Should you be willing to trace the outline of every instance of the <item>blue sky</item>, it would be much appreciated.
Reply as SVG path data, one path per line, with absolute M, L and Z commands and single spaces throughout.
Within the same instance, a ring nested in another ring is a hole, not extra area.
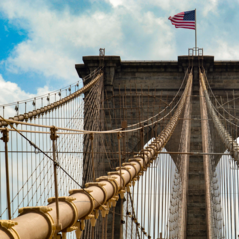
M 194 30 L 175 29 L 167 18 L 179 12 L 197 8 L 198 28 L 198 46 L 204 48 L 204 54 L 213 55 L 219 60 L 233 60 L 238 59 L 239 47 L 238 41 L 239 35 L 238 27 L 239 17 L 238 13 L 239 5 L 239 0 L 209 0 L 205 1 L 187 0 L 103 0 L 70 0 L 66 1 L 60 0 L 0 0 L 0 9 L 0 104 L 20 100 L 60 88 L 78 80 L 74 65 L 82 62 L 82 55 L 98 55 L 98 48 L 106 48 L 106 55 L 120 55 L 122 60 L 176 60 L 178 55 L 187 54 L 187 49 L 194 46 Z

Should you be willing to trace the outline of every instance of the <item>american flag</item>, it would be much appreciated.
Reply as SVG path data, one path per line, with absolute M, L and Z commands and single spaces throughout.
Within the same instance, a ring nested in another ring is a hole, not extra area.
M 171 16 L 168 18 L 171 22 L 173 26 L 174 24 L 176 28 L 180 28 L 191 29 L 195 30 L 195 10 L 191 10 L 193 11 L 188 11 L 179 13 L 175 15 L 172 18 Z

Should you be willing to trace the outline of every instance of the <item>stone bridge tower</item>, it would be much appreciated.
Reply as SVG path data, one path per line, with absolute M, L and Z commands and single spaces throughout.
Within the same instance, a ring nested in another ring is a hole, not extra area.
M 191 120 L 191 137 L 190 152 L 202 152 L 201 122 L 199 96 L 199 67 L 204 66 L 209 81 L 213 91 L 224 99 L 231 96 L 232 90 L 235 97 L 239 95 L 239 62 L 225 61 L 214 61 L 214 56 L 203 56 L 203 58 L 183 56 L 179 56 L 177 61 L 121 61 L 120 56 L 104 56 L 104 79 L 105 101 L 104 105 L 105 117 L 104 116 L 105 125 L 109 128 L 120 128 L 123 121 L 127 121 L 128 125 L 132 124 L 156 114 L 159 110 L 164 108 L 172 99 L 179 89 L 188 66 L 192 66 L 193 74 L 192 109 Z M 206 221 L 205 190 L 205 184 L 203 168 L 203 155 L 191 155 L 189 163 L 188 197 L 187 214 L 187 239 L 207 238 Z M 124 156 L 126 160 L 141 148 L 140 139 L 144 138 L 144 143 L 151 139 L 154 135 L 158 134 L 166 122 L 162 121 L 157 127 L 149 127 L 140 135 L 132 135 L 124 140 L 126 147 Z M 84 64 L 77 64 L 76 67 L 79 77 L 84 77 L 99 66 L 102 62 L 101 56 L 85 56 L 83 59 Z M 179 123 L 166 149 L 170 152 L 177 152 L 179 144 L 180 127 Z M 213 146 L 214 152 L 219 153 L 224 152 L 225 148 L 212 125 L 210 130 L 214 133 Z M 95 169 L 99 175 L 105 175 L 110 170 L 109 163 L 106 159 L 97 164 Z M 116 153 L 117 141 L 113 136 L 109 140 L 109 146 L 108 150 L 114 149 Z M 117 166 L 117 157 L 112 156 L 112 165 Z M 117 229 L 115 232 L 115 238 L 119 238 Z M 173 160 L 176 156 L 172 155 Z M 225 92 L 229 92 L 227 96 Z M 111 230 L 109 225 L 108 230 Z

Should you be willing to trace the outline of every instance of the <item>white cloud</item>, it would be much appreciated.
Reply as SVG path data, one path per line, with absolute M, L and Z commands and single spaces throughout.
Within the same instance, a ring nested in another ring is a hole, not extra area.
M 145 13 L 142 21 L 143 27 L 143 31 L 147 34 L 154 36 L 151 40 L 152 42 L 150 48 L 150 52 L 152 59 L 168 59 L 172 58 L 175 52 L 175 45 L 173 41 L 173 31 L 172 33 L 173 28 L 167 23 L 167 19 L 159 18 L 155 17 L 151 12 L 146 12 L 148 13 Z M 162 33 L 164 33 L 163 37 Z
M 81 58 L 83 49 L 91 48 L 96 48 L 96 54 L 100 46 L 107 45 L 108 50 L 116 47 L 121 38 L 121 33 L 120 24 L 117 18 L 113 15 L 100 12 L 96 12 L 92 14 L 79 16 L 73 15 L 66 8 L 62 11 L 53 11 L 48 8 L 46 4 L 38 2 L 33 4 L 27 1 L 21 1 L 13 0 L 9 1 L 3 0 L 0 4 L 1 10 L 10 21 L 28 31 L 29 39 L 17 45 L 9 58 L 5 62 L 8 69 L 16 73 L 20 71 L 27 72 L 32 71 L 42 73 L 48 77 L 54 76 L 54 77 L 66 79 L 78 78 L 74 66 Z
M 159 1 L 151 0 L 146 1 L 144 0 L 105 0 L 105 2 L 107 2 L 112 5 L 112 7 L 116 8 L 119 7 L 123 7 L 129 9 L 138 9 L 143 10 L 146 6 L 150 6 L 149 5 L 158 7 L 174 15 L 175 14 L 182 11 L 192 10 L 196 8 L 197 7 L 201 7 L 202 5 L 203 11 L 203 15 L 207 15 L 210 11 L 216 11 L 216 8 L 219 0 L 215 0 L 201 1 L 200 3 L 196 0 L 190 0 L 192 1 L 186 0 L 180 0 L 180 2 L 177 0 L 157 0 Z
M 209 0 L 207 5 L 205 5 L 205 9 L 203 13 L 204 17 L 205 16 L 210 12 L 212 11 L 212 12 L 216 13 L 217 11 L 218 0 Z
M 57 49 L 54 49 L 49 46 L 43 45 L 45 46 L 41 46 L 34 40 L 32 41 L 28 40 L 19 44 L 15 49 L 13 54 L 7 59 L 6 64 L 7 68 L 11 71 L 17 73 L 21 70 L 21 71 L 26 72 L 35 71 L 33 72 L 43 73 L 47 77 L 56 76 L 54 77 L 68 79 L 75 78 L 76 74 L 74 70 L 74 64 L 76 63 L 74 60 L 62 55 L 61 52 L 57 52 Z
M 47 77 L 52 77 L 61 78 L 72 81 L 78 78 L 75 70 L 74 65 L 80 61 L 82 55 L 87 52 L 95 48 L 95 55 L 100 47 L 106 47 L 106 53 L 111 52 L 121 55 L 123 59 L 135 59 L 134 49 L 126 43 L 129 36 L 125 35 L 125 27 L 132 26 L 138 35 L 144 32 L 143 37 L 148 36 L 148 56 L 152 53 L 152 57 L 163 58 L 167 55 L 167 60 L 171 56 L 174 49 L 172 42 L 172 30 L 167 21 L 156 17 L 151 12 L 145 12 L 143 8 L 145 2 L 140 0 L 136 5 L 135 0 L 107 0 L 115 9 L 107 13 L 98 11 L 90 13 L 85 13 L 78 16 L 71 14 L 67 8 L 60 11 L 51 10 L 44 2 L 36 1 L 33 5 L 30 1 L 4 0 L 0 4 L 1 10 L 10 21 L 22 28 L 26 29 L 29 35 L 28 39 L 17 45 L 9 58 L 5 62 L 7 69 L 15 73 L 32 71 L 43 74 Z M 132 22 L 126 22 L 125 17 L 132 17 Z M 140 35 L 132 37 L 140 39 Z M 160 45 L 160 50 L 155 50 Z M 125 8 L 116 8 L 122 6 Z
M 39 88 L 37 90 L 37 95 L 44 95 L 50 92 L 50 91 L 48 86 L 43 86 L 45 87 Z
M 0 75 L 0 86 L 1 90 L 0 99 L 1 104 L 3 104 L 11 102 L 17 102 L 17 101 L 25 99 L 34 97 L 34 95 L 32 94 L 27 93 L 20 88 L 16 83 L 14 83 L 7 81 L 4 80 L 1 74 Z
M 0 103 L 1 105 L 18 102 L 22 100 L 33 98 L 37 96 L 46 94 L 51 91 L 49 91 L 49 87 L 47 86 L 42 87 L 37 89 L 37 94 L 32 94 L 28 93 L 23 90 L 15 83 L 9 81 L 5 81 L 0 73 L 0 87 L 1 91 L 0 98 Z M 12 117 L 16 115 L 15 106 L 17 104 L 14 104 L 10 106 L 5 106 L 4 113 L 4 117 L 9 118 L 7 117 Z M 0 115 L 3 115 L 3 109 L 4 108 L 0 107 Z M 23 105 L 22 103 L 20 107 L 24 107 L 24 103 Z M 20 109 L 23 110 L 25 109 Z
M 83 55 L 92 54 L 97 55 L 100 47 L 106 47 L 106 54 L 114 54 L 121 55 L 122 59 L 174 59 L 176 55 L 176 49 L 175 30 L 167 20 L 167 16 L 175 14 L 180 11 L 193 9 L 196 6 L 200 6 L 201 14 L 207 14 L 211 11 L 216 11 L 219 0 L 215 0 L 203 1 L 199 3 L 195 0 L 190 1 L 186 0 L 181 0 L 179 5 L 178 0 L 150 0 L 146 1 L 142 0 L 103 0 L 112 6 L 112 9 L 106 13 L 99 10 L 94 10 L 90 9 L 78 15 L 74 15 L 67 7 L 60 10 L 55 10 L 49 6 L 47 1 L 34 0 L 34 2 L 29 0 L 2 0 L 0 3 L 0 11 L 9 21 L 28 33 L 28 39 L 15 46 L 9 58 L 4 61 L 8 70 L 16 73 L 23 72 L 27 73 L 32 71 L 42 74 L 48 78 L 52 77 L 69 81 L 76 81 L 78 77 L 75 70 L 74 65 L 80 62 Z M 161 9 L 164 15 L 154 15 L 151 10 L 147 10 L 149 6 Z M 102 3 L 102 0 L 89 0 L 93 4 L 98 3 Z M 139 48 L 143 49 L 139 54 Z M 127 29 L 132 29 L 132 31 L 127 31 Z
M 9 103 L 16 102 L 24 100 L 38 96 L 45 95 L 50 92 L 49 86 L 45 85 L 47 86 L 37 88 L 37 93 L 35 94 L 28 93 L 23 90 L 15 83 L 9 81 L 5 81 L 2 75 L 0 73 L 0 90 L 1 88 L 0 101 L 1 105 Z
M 6 25 L 4 25 L 4 29 L 6 32 L 10 32 L 9 31 Z
M 117 7 L 123 5 L 127 5 L 127 1 L 123 0 L 107 0 L 107 2 L 109 2 L 113 7 Z
M 239 60 L 238 51 L 239 53 L 239 44 L 230 44 L 224 41 L 220 40 L 218 40 L 217 42 L 216 40 L 214 47 L 210 49 L 210 50 L 213 56 L 215 53 L 215 59 L 218 60 Z
M 118 17 L 122 25 L 122 30 L 124 35 L 125 41 L 121 46 L 121 48 L 117 49 L 117 53 L 123 55 L 124 59 L 130 60 L 139 59 L 144 60 L 169 59 L 174 57 L 175 52 L 175 48 L 173 30 L 174 30 L 168 22 L 168 19 L 163 16 L 157 15 L 157 16 L 151 11 L 146 11 L 148 2 L 140 0 L 137 1 L 133 0 L 104 0 L 113 6 L 113 11 L 114 15 Z M 124 30 L 128 28 L 132 29 L 131 34 L 127 36 Z M 136 51 L 140 48 L 140 54 Z

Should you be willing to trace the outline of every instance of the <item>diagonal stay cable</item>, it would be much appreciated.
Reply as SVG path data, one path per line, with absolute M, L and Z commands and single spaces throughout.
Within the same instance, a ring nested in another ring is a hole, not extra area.
M 53 159 L 46 153 L 42 150 L 35 144 L 24 135 L 20 132 L 10 123 L 0 115 L 1 119 L 7 123 L 7 125 L 8 125 L 24 138 L 31 146 L 35 148 L 35 150 L 40 150 L 38 151 L 42 153 L 42 154 L 53 162 L 73 181 L 90 196 L 92 197 L 83 187 L 83 186 L 78 183 L 65 169 L 60 166 L 58 162 Z M 95 200 L 97 201 L 96 198 Z
M 106 131 L 95 131 L 83 130 L 71 129 L 67 128 L 57 127 L 57 129 L 62 130 L 72 131 L 79 132 L 82 134 L 95 133 L 95 134 L 106 133 L 117 133 L 122 131 L 122 128 L 114 129 Z M 137 131 L 137 130 L 148 127 L 160 122 L 173 112 L 174 109 L 176 108 L 180 101 L 182 97 L 182 94 L 180 98 L 178 101 L 175 105 L 166 115 L 159 119 L 149 124 L 132 129 L 124 130 L 124 133 L 129 132 Z M 46 128 L 50 128 L 52 126 L 40 125 L 36 125 L 31 123 L 21 122 L 17 120 L 8 119 L 10 120 L 7 120 L 11 123 L 14 123 L 28 125 L 42 127 Z M 157 116 L 164 111 L 167 107 L 154 116 L 147 119 L 139 123 L 141 123 L 147 121 Z M 188 75 L 188 73 L 187 72 L 183 81 L 184 82 Z M 179 90 L 175 97 L 173 98 L 175 99 L 180 90 Z M 172 102 L 168 105 L 171 105 L 173 101 L 170 101 Z M 134 125 L 131 125 L 127 127 L 131 127 Z M 2 123 L 0 121 L 0 127 Z M 180 88 L 181 90 L 183 83 Z M 135 125 L 136 126 L 138 123 L 135 124 Z
M 130 128 L 141 124 L 152 119 L 156 117 L 162 113 L 168 108 L 169 108 L 176 98 L 181 90 L 183 85 L 184 85 L 185 80 L 186 81 L 188 75 L 188 71 L 190 70 L 187 69 L 184 77 L 179 89 L 178 90 L 176 94 L 170 103 L 162 110 L 153 116 L 147 119 L 131 125 L 127 126 L 127 128 Z M 114 130 L 119 130 L 123 128 L 118 128 L 120 129 L 116 129 Z
M 43 154 L 58 166 L 67 176 L 81 188 L 86 192 L 86 194 L 91 196 L 92 198 L 91 194 L 88 193 L 71 175 L 54 160 L 30 140 L 20 132 L 20 131 L 13 127 L 12 123 L 1 116 L 0 117 L 7 125 L 8 125 L 18 133 L 33 147 Z M 182 99 L 184 100 L 180 103 L 179 107 L 172 118 L 168 124 L 168 128 L 169 126 L 173 131 L 176 125 L 176 121 L 178 120 L 179 114 L 184 104 L 184 102 L 186 98 L 186 93 L 188 90 L 188 85 L 185 90 L 187 91 L 184 93 Z M 166 132 L 162 131 L 162 137 L 166 136 L 165 142 L 167 142 L 170 136 L 169 137 L 169 133 L 165 128 Z M 97 200 L 94 201 L 96 201 L 101 205 Z
M 57 90 L 52 91 L 46 94 L 40 95 L 37 96 L 32 98 L 28 98 L 28 99 L 15 102 L 8 103 L 4 104 L 1 104 L 0 107 L 13 106 L 17 104 L 20 104 L 30 102 L 34 100 L 37 100 L 47 96 L 50 94 L 51 95 L 55 93 L 63 91 L 65 89 L 67 89 L 72 86 L 80 82 L 78 81 L 76 82 L 74 82 L 69 85 L 68 85 Z M 85 82 L 91 78 L 93 78 L 102 71 L 103 68 L 101 67 L 96 68 L 96 69 L 86 76 L 82 78 L 82 81 Z M 74 93 L 78 91 L 78 90 L 74 92 Z
M 180 98 L 178 101 L 172 109 L 164 116 L 156 121 L 155 121 L 150 124 L 133 129 L 127 130 L 122 131 L 122 129 L 116 129 L 105 131 L 97 131 L 83 130 L 66 128 L 60 127 L 55 127 L 59 130 L 64 130 L 69 131 L 78 132 L 82 134 L 88 134 L 92 133 L 97 134 L 109 134 L 121 132 L 125 132 L 124 133 L 136 131 L 140 129 L 148 127 L 153 125 L 163 120 L 174 111 L 174 110 L 179 104 L 183 96 L 182 94 Z M 43 125 L 38 125 L 31 123 L 21 122 L 13 120 L 8 120 L 8 121 L 10 124 L 13 123 L 26 125 L 33 126 L 41 127 L 46 128 L 51 128 L 51 126 Z M 63 132 L 66 133 L 68 132 Z M 59 133 L 61 133 L 60 131 Z
M 55 102 L 48 105 L 24 114 L 18 115 L 14 117 L 12 117 L 16 122 L 20 124 L 22 120 L 23 121 L 26 120 L 26 119 L 41 115 L 43 113 L 49 112 L 59 107 L 75 98 L 89 90 L 92 86 L 94 86 L 103 75 L 103 73 L 99 73 L 92 81 L 80 89 L 73 93 Z M 0 122 L 0 126 L 6 126 L 2 123 L 6 122 L 4 121 L 5 122 Z
M 205 72 L 204 68 L 203 70 L 203 74 L 206 80 L 206 82 L 211 92 L 213 97 L 216 101 L 218 103 L 219 107 L 216 108 L 213 104 L 213 107 L 218 114 L 228 122 L 233 125 L 237 127 L 239 127 L 239 125 L 235 124 L 229 120 L 227 119 L 220 113 L 219 112 L 217 109 L 222 108 L 222 110 L 228 114 L 229 116 L 233 118 L 237 121 L 239 121 L 239 119 L 238 118 L 234 116 L 223 107 L 223 104 L 220 103 L 216 97 L 210 85 L 206 75 Z
M 9 122 L 0 115 L 0 118 L 15 131 L 27 141 L 28 141 L 30 145 L 40 152 L 46 157 L 56 164 L 66 175 L 88 195 L 95 200 L 98 204 L 102 206 L 103 205 L 88 192 L 83 188 L 83 186 L 78 183 L 64 168 L 60 166 L 58 162 L 53 159 L 47 154 L 42 150 L 35 144 L 20 132 Z M 123 217 L 127 217 L 127 215 L 123 215 Z M 115 213 L 118 215 L 121 215 L 117 213 Z M 109 211 L 111 211 L 110 209 Z

